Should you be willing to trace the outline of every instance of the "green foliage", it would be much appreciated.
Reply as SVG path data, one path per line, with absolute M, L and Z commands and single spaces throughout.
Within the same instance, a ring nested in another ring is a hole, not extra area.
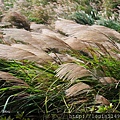
M 36 22 L 38 24 L 43 23 L 47 23 L 50 17 L 48 14 L 48 13 L 42 6 L 38 8 L 39 9 L 33 10 L 33 11 L 29 13 L 28 19 L 32 22 Z
M 104 0 L 103 2 L 101 1 L 89 0 L 91 1 L 85 0 L 81 0 L 80 2 L 79 0 L 78 10 L 77 12 L 73 12 L 72 16 L 71 14 L 71 19 L 75 20 L 78 23 L 86 25 L 85 24 L 91 25 L 94 24 L 102 25 L 113 29 L 119 32 L 120 32 L 119 14 L 117 7 L 120 3 L 120 1 L 115 1 L 117 2 L 110 0 Z
M 11 118 L 10 116 L 8 117 L 0 117 L 1 120 L 14 120 L 14 118 Z
M 14 119 L 21 120 L 32 120 L 29 118 L 24 117 L 24 112 L 21 113 L 13 114 L 9 115 L 11 114 L 2 114 L 0 118 L 0 120 L 16 120 Z
M 44 23 L 44 21 L 36 17 L 30 17 L 29 15 L 29 19 L 28 17 L 29 21 L 34 22 L 38 24 L 40 24 Z
M 120 3 L 120 0 L 116 1 L 110 0 L 104 0 L 102 6 L 103 6 L 103 10 L 102 10 L 104 14 L 104 17 L 109 18 L 113 17 L 113 15 L 117 14 L 119 14 L 119 12 L 116 12 L 117 8 L 117 7 Z M 115 14 L 113 14 L 113 13 L 114 13 Z M 120 15 L 118 15 L 118 16 L 119 16 Z
M 80 4 L 78 6 L 80 10 L 84 11 L 85 13 L 90 14 L 93 8 L 90 4 L 91 4 L 91 0 L 90 1 L 88 0 L 79 0 L 81 1 L 76 1 Z
M 109 56 L 102 56 L 98 58 L 99 57 L 96 57 L 92 59 L 89 60 L 89 63 L 87 67 L 91 70 L 96 78 L 97 79 L 98 79 L 105 76 L 106 77 L 112 77 L 119 81 L 117 82 L 119 83 L 120 77 L 119 73 L 120 71 L 120 61 L 115 59 L 108 55 Z M 100 83 L 97 83 L 93 82 L 92 85 L 94 85 L 93 89 L 100 94 L 104 94 L 105 97 L 111 102 L 110 106 L 100 106 L 96 112 L 112 112 L 120 109 L 119 102 L 119 96 L 120 98 L 119 92 L 120 84 L 107 84 L 109 85 L 104 86 Z M 111 106 L 112 102 L 114 106 L 118 106 L 115 108 L 116 107 L 111 107 Z
M 104 26 L 115 30 L 119 32 L 120 32 L 120 23 L 116 21 L 112 20 L 102 19 L 101 17 L 101 19 L 96 21 L 96 24 Z
M 90 14 L 90 15 L 82 11 L 80 12 L 75 12 L 71 17 L 71 19 L 75 20 L 77 23 L 85 25 L 91 25 L 95 24 L 104 26 L 115 30 L 119 32 L 120 32 L 120 23 L 119 22 L 114 20 L 106 19 L 95 14 L 94 12 Z
M 2 11 L 0 11 L 0 17 L 2 15 Z
M 75 12 L 73 16 L 72 15 L 72 19 L 74 19 L 77 23 L 86 25 L 86 24 L 90 25 L 94 24 L 94 20 L 91 15 L 89 15 L 82 11 L 83 12 Z
M 33 5 L 28 6 L 32 9 L 28 9 L 27 12 L 25 9 L 27 8 L 22 7 L 24 8 L 20 11 L 26 16 L 27 16 L 28 20 L 32 22 L 36 22 L 38 24 L 45 24 L 49 22 L 49 19 L 51 19 L 51 17 L 48 9 L 52 9 L 51 8 L 47 8 L 43 5 L 45 4 L 40 4 L 40 2 L 38 6 L 38 3 L 32 3 L 35 5 L 31 6 Z
M 11 8 L 13 8 L 14 4 L 16 0 L 4 0 L 5 8 L 7 10 Z
M 113 59 L 115 58 L 109 57 L 105 57 L 103 56 L 99 58 L 95 58 L 95 59 L 90 61 L 90 62 L 92 69 L 94 68 L 98 71 L 102 71 L 103 75 L 104 76 L 109 77 L 113 77 L 118 80 L 120 79 L 120 75 L 118 74 L 120 70 L 120 61 L 118 60 Z
M 97 55 L 96 57 L 96 53 L 92 54 L 93 56 L 92 58 L 86 57 L 88 56 L 81 55 L 80 56 L 78 52 L 75 53 L 74 51 L 73 57 L 74 56 L 82 60 L 86 63 L 85 67 L 91 71 L 94 77 L 90 78 L 91 77 L 86 77 L 81 79 L 81 78 L 75 81 L 80 82 L 82 82 L 81 81 L 91 86 L 92 88 L 91 92 L 88 93 L 87 96 L 90 99 L 88 100 L 92 100 L 95 94 L 100 94 L 102 95 L 110 101 L 110 105 L 109 106 L 99 105 L 99 106 L 95 104 L 95 110 L 94 108 L 93 112 L 104 112 L 102 113 L 108 112 L 106 113 L 113 112 L 120 112 L 120 104 L 119 106 L 120 96 L 119 91 L 120 86 L 119 82 L 120 78 L 119 72 L 120 74 L 120 61 L 114 58 L 109 54 L 108 54 L 104 56 L 102 55 L 98 57 Z M 111 77 L 115 78 L 118 82 L 114 84 L 114 83 L 104 85 L 98 80 L 103 77 Z M 90 105 L 92 104 L 92 101 L 88 101 L 88 103 L 85 103 L 86 107 L 87 105 L 90 107 L 87 107 L 86 111 L 88 112 L 92 109 L 94 105 Z M 75 100 L 78 97 L 79 100 L 79 96 L 77 96 L 76 96 Z M 92 53 L 94 51 L 88 51 Z M 81 111 L 83 110 L 85 112 L 81 107 Z M 96 52 L 98 51 L 96 50 L 95 50 Z M 83 94 L 82 97 L 84 96 Z M 72 98 L 73 99 L 74 101 L 74 98 Z M 89 103 L 89 105 L 87 104 Z M 97 110 L 96 108 L 97 106 Z
M 108 112 L 112 112 L 112 109 L 113 105 L 111 104 L 108 106 L 102 106 L 104 105 L 98 106 L 97 114 L 98 113 L 103 113 Z

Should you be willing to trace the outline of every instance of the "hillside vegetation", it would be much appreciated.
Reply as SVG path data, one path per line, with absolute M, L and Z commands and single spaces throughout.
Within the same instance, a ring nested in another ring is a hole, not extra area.
M 4 0 L 4 2 L 1 1 L 0 18 L 0 91 L 0 109 L 1 113 L 0 120 L 12 120 L 16 119 L 25 120 L 36 120 L 41 119 L 52 120 L 56 119 L 60 120 L 65 119 L 70 119 L 68 114 L 83 113 L 120 113 L 120 21 L 120 1 L 110 0 L 12 0 Z

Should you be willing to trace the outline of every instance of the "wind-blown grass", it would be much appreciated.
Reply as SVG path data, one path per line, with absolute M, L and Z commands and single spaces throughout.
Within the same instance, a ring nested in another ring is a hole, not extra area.
M 33 115 L 34 118 L 39 116 L 40 118 L 42 113 L 43 114 L 56 113 L 67 113 L 86 112 L 90 112 L 92 109 L 92 112 L 109 112 L 109 110 L 112 112 L 118 112 L 119 108 L 120 108 L 119 103 L 119 89 L 120 85 L 119 83 L 115 84 L 111 84 L 103 85 L 97 80 L 103 76 L 109 77 L 113 77 L 117 80 L 119 80 L 120 78 L 119 73 L 118 75 L 120 63 L 119 61 L 112 58 L 100 56 L 99 59 L 89 59 L 89 64 L 83 67 L 85 67 L 91 71 L 94 76 L 92 77 L 87 77 L 79 78 L 72 83 L 72 84 L 67 80 L 61 80 L 57 78 L 53 75 L 55 75 L 54 69 L 59 68 L 55 65 L 50 66 L 48 69 L 46 64 L 44 67 L 39 67 L 35 65 L 36 64 L 25 60 L 20 62 L 16 61 L 9 61 L 1 60 L 0 64 L 1 64 L 0 70 L 6 72 L 8 72 L 12 74 L 27 83 L 30 86 L 21 88 L 20 86 L 16 84 L 17 85 L 10 86 L 10 84 L 4 81 L 1 81 L 0 95 L 2 101 L 0 103 L 1 103 L 0 108 L 2 112 L 8 112 L 13 113 L 17 111 L 21 114 L 24 112 L 23 116 L 26 117 Z M 65 92 L 66 88 L 67 90 L 73 84 L 83 82 L 91 86 L 91 90 L 87 93 L 80 93 L 74 96 L 70 97 L 66 97 Z M 113 106 L 113 107 L 109 109 L 100 111 L 104 105 L 101 105 L 101 108 L 98 108 L 98 105 L 94 103 L 94 99 L 92 98 L 97 94 L 103 95 L 103 96 L 108 99 Z M 82 56 L 79 58 L 82 59 L 85 63 L 86 61 L 86 57 Z M 76 56 L 80 54 L 76 52 L 75 52 Z M 97 111 L 95 108 L 93 110 L 93 107 L 97 107 Z M 49 114 L 47 117 L 50 118 Z M 58 117 L 57 114 L 55 118 Z
M 56 64 L 51 63 L 47 63 L 44 65 L 39 65 L 35 62 L 31 62 L 27 60 L 19 60 L 21 61 L 11 60 L 11 61 L 0 59 L 0 71 L 4 72 L 9 73 L 15 77 L 16 77 L 17 81 L 22 81 L 27 84 L 27 86 L 19 84 L 15 80 L 11 82 L 9 78 L 3 79 L 0 75 L 0 111 L 3 113 L 7 112 L 10 113 L 15 113 L 19 118 L 26 117 L 39 117 L 39 119 L 43 119 L 45 117 L 49 119 L 50 117 L 50 113 L 52 113 L 54 118 L 60 119 L 65 116 L 59 117 L 59 113 L 78 113 L 85 112 L 83 113 L 89 112 L 94 113 L 101 112 L 105 113 L 112 112 L 120 112 L 120 86 L 119 82 L 120 78 L 120 60 L 113 58 L 108 52 L 105 56 L 101 55 L 98 57 L 94 52 L 91 57 L 81 51 L 80 52 L 73 50 L 72 49 L 70 54 L 78 59 L 83 61 L 82 63 L 75 61 L 72 63 L 62 64 L 60 67 Z M 76 17 L 77 20 L 85 24 L 90 24 L 90 25 L 94 24 L 96 20 L 89 16 L 85 12 L 83 16 Z M 111 25 L 112 21 L 108 21 L 102 24 L 109 25 L 106 27 L 111 27 L 114 29 L 119 31 L 119 26 L 117 22 L 115 25 L 113 21 L 113 27 Z M 118 82 L 109 81 L 113 79 Z M 99 51 L 92 50 L 99 54 Z M 117 52 L 120 53 L 119 49 Z M 47 114 L 49 116 L 44 116 Z M 102 82 L 99 80 L 103 80 Z M 111 24 L 106 24 L 109 23 Z M 4 118 L 7 119 L 9 118 Z
M 1 102 L 0 108 L 3 113 L 8 112 L 12 113 L 16 113 L 16 111 L 20 113 L 24 112 L 24 116 L 36 115 L 37 116 L 32 116 L 34 117 L 42 115 L 40 114 L 49 113 L 62 113 L 63 111 L 67 111 L 64 103 L 63 99 L 65 96 L 64 91 L 66 82 L 62 82 L 62 81 L 55 77 L 53 76 L 55 75 L 54 70 L 56 67 L 56 65 L 51 66 L 50 68 L 40 67 L 36 66 L 35 64 L 28 61 L 21 62 L 13 61 L 9 61 L 1 60 L 0 70 L 6 72 L 8 72 L 19 78 L 24 81 L 30 86 L 26 87 L 23 87 L 23 88 L 18 85 L 10 86 L 10 83 L 6 83 L 3 79 L 3 81 L 1 81 L 0 96 L 2 101 Z

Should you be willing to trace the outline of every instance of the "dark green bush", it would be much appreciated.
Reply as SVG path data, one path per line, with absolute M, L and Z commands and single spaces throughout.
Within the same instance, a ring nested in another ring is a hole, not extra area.
M 105 19 L 99 19 L 101 20 L 97 20 L 96 23 L 96 24 L 104 26 L 115 30 L 119 32 L 120 32 L 120 23 L 116 21 L 112 20 L 107 19 L 109 20 Z
M 77 23 L 85 25 L 87 24 L 90 25 L 94 24 L 94 20 L 95 21 L 92 17 L 92 16 L 87 14 L 83 11 L 79 12 L 75 12 L 72 17 L 72 19 L 76 21 Z

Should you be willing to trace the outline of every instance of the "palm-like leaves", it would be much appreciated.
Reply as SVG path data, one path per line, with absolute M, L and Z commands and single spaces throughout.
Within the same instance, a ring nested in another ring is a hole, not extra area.
M 91 87 L 88 85 L 82 82 L 78 82 L 80 83 L 75 84 L 65 91 L 66 93 L 67 98 L 68 97 L 72 97 L 80 94 L 85 93 L 89 91 Z
M 0 58 L 14 60 L 12 59 L 17 60 L 23 60 L 25 59 L 38 62 L 38 63 L 42 63 L 49 60 L 52 60 L 52 58 L 45 53 L 45 52 L 41 50 L 41 51 L 37 49 L 32 46 L 28 45 L 16 44 L 15 46 L 15 44 L 11 46 L 0 44 L 0 48 L 1 50 L 0 54 Z M 45 60 L 44 58 L 45 56 Z
M 85 68 L 85 67 L 77 65 L 78 64 L 70 63 L 66 63 L 68 64 L 64 64 L 60 66 L 61 67 L 57 69 L 56 72 L 58 73 L 55 75 L 61 79 L 65 80 L 66 79 L 71 81 L 72 84 L 77 78 L 87 77 L 85 76 L 91 76 L 92 75 L 90 71 Z
M 104 85 L 111 84 L 119 82 L 118 81 L 112 77 L 103 77 L 98 80 Z

